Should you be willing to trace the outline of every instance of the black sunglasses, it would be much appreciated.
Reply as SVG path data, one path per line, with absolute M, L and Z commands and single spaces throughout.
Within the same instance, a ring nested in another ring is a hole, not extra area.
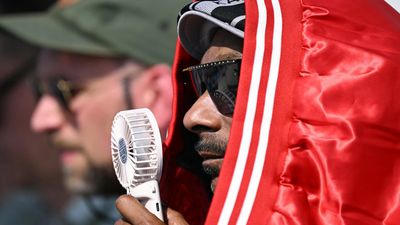
M 62 78 L 54 78 L 47 81 L 41 81 L 36 77 L 31 78 L 31 84 L 32 88 L 37 101 L 46 93 L 51 95 L 56 98 L 59 103 L 67 110 L 69 105 L 71 98 L 78 93 L 81 88 L 77 85 L 73 83 Z
M 199 97 L 207 90 L 213 102 L 221 114 L 228 116 L 232 116 L 233 114 L 236 99 L 237 91 L 239 80 L 240 69 L 241 63 L 241 59 L 234 59 L 232 60 L 227 60 L 208 63 L 189 67 L 183 70 L 185 72 L 190 72 L 192 82 L 198 96 Z

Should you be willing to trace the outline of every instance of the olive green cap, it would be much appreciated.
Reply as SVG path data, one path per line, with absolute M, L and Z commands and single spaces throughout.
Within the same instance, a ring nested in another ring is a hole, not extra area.
M 158 63 L 172 63 L 174 55 L 176 40 L 176 15 L 179 10 L 187 1 L 179 0 L 82 0 L 77 3 L 67 7 L 54 7 L 44 13 L 8 15 L 0 17 L 0 28 L 5 30 L 26 41 L 40 47 L 89 55 L 123 57 L 133 58 L 147 65 Z

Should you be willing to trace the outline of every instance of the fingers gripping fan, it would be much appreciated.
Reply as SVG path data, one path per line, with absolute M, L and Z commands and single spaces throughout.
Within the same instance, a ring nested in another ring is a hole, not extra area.
M 111 137 L 111 144 L 112 158 L 115 171 L 119 181 L 123 187 L 127 190 L 127 193 L 138 199 L 145 207 L 160 219 L 163 220 L 159 191 L 158 182 L 160 178 L 162 170 L 162 143 L 158 126 L 153 114 L 149 109 L 135 109 L 120 112 L 116 114 L 113 121 Z

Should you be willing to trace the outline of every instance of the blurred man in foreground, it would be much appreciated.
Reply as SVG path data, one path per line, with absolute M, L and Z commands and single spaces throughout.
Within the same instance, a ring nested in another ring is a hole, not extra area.
M 174 15 L 182 3 L 173 2 L 122 0 L 85 0 L 66 7 L 55 7 L 45 14 L 18 15 L 0 18 L 0 27 L 10 33 L 26 41 L 43 48 L 37 61 L 36 76 L 31 80 L 38 101 L 31 120 L 31 127 L 35 132 L 47 134 L 54 148 L 58 150 L 64 174 L 65 184 L 72 194 L 83 197 L 72 200 L 71 205 L 66 211 L 68 224 L 108 224 L 116 218 L 117 214 L 114 208 L 115 195 L 125 192 L 118 183 L 113 169 L 110 150 L 110 130 L 113 117 L 119 111 L 134 108 L 149 108 L 155 115 L 164 138 L 171 115 L 171 105 L 172 93 L 170 81 L 171 67 L 176 36 Z

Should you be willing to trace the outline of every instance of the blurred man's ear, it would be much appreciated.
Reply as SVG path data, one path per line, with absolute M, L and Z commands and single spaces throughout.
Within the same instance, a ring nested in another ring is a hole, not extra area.
M 172 93 L 171 70 L 170 66 L 163 64 L 156 64 L 146 69 L 137 77 L 133 79 L 130 86 L 132 95 L 131 97 L 132 101 L 132 106 L 135 108 L 148 108 L 152 111 L 156 118 L 161 131 L 161 134 L 164 139 L 167 128 L 168 128 L 172 113 Z

